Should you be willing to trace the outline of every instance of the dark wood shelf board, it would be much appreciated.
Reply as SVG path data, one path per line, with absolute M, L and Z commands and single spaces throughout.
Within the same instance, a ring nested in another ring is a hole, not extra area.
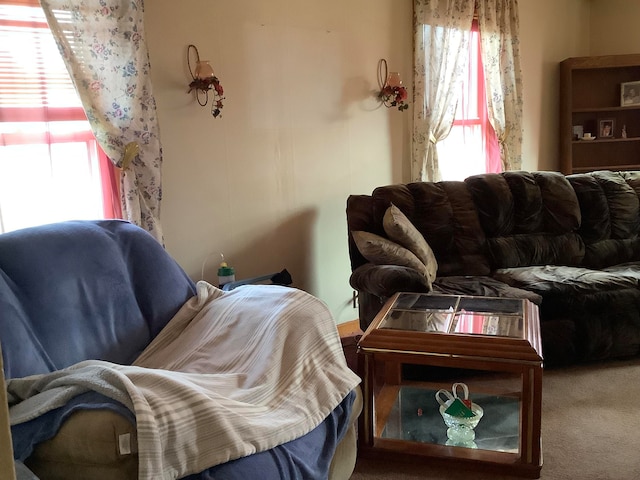
M 574 167 L 573 166 L 572 173 L 586 173 L 594 171 L 606 170 L 615 171 L 621 171 L 640 170 L 640 164 L 630 164 L 628 165 L 604 165 L 600 166 L 596 165 L 592 166 Z
M 610 55 L 596 56 L 576 57 L 568 58 L 562 62 L 576 70 L 582 69 L 613 68 L 634 67 L 640 65 L 640 54 L 624 54 L 622 55 Z
M 633 105 L 635 106 L 619 106 L 603 107 L 587 108 L 583 108 L 573 109 L 571 113 L 593 113 L 612 112 L 623 111 L 640 110 L 640 106 Z
M 594 140 L 572 140 L 572 144 L 582 144 L 589 145 L 601 143 L 627 142 L 636 142 L 640 141 L 640 137 L 635 137 L 631 138 L 607 138 L 601 139 L 597 138 Z

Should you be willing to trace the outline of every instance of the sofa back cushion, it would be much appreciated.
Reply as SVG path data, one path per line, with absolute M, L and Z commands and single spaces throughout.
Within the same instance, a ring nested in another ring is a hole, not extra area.
M 441 182 L 417 182 L 408 184 L 407 188 L 412 193 L 414 214 L 411 219 L 418 230 L 422 232 L 434 252 L 438 262 L 438 276 L 467 275 L 489 275 L 490 267 L 485 235 L 481 227 L 475 207 L 466 185 L 460 181 L 443 181 Z
M 349 230 L 349 248 L 352 270 L 366 262 L 355 246 L 351 233 L 355 230 L 364 230 L 386 237 L 383 226 L 384 215 L 391 204 L 397 206 L 424 237 L 431 248 L 437 261 L 437 276 L 464 275 L 487 275 L 491 271 L 486 253 L 485 238 L 478 220 L 472 200 L 464 183 L 453 181 L 451 182 L 421 182 L 385 186 L 376 188 L 371 195 L 351 195 L 347 201 L 347 222 Z
M 195 294 L 195 286 L 185 273 L 154 238 L 143 230 L 127 222 L 114 220 L 65 222 L 0 234 L 0 332 L 5 374 L 9 378 L 53 371 L 87 359 L 98 359 L 124 364 L 131 363 L 172 317 L 187 299 Z
M 581 221 L 580 207 L 576 194 L 564 175 L 554 172 L 506 172 L 499 174 L 482 174 L 469 177 L 465 181 L 476 208 L 479 220 L 486 236 L 492 269 L 551 264 L 556 265 L 580 265 L 585 253 L 584 244 L 578 233 Z
M 603 268 L 640 259 L 640 202 L 638 198 L 640 191 L 640 172 L 622 172 L 598 171 L 584 174 L 574 174 L 567 177 L 576 193 L 582 212 L 582 224 L 579 232 L 586 245 L 583 265 L 592 268 Z

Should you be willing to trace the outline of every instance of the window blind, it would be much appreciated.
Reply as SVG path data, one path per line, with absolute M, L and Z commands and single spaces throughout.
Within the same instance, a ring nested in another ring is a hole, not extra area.
M 29 226 L 71 219 L 121 218 L 116 173 L 112 164 L 98 145 L 73 84 L 38 0 L 0 0 L 0 233 Z M 71 13 L 55 11 L 56 16 L 63 19 Z M 67 41 L 73 42 L 73 35 L 70 27 Z
M 82 120 L 86 118 L 82 109 L 81 103 L 54 39 L 48 27 L 44 13 L 39 5 L 31 6 L 34 2 L 0 0 L 0 122 L 75 120 Z

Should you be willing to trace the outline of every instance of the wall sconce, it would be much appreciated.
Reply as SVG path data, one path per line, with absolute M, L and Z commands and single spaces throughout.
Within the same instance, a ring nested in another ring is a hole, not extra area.
M 225 97 L 223 95 L 224 91 L 209 62 L 205 60 L 201 61 L 196 46 L 189 44 L 187 52 L 187 60 L 189 71 L 192 77 L 192 81 L 189 85 L 188 94 L 195 90 L 195 95 L 199 105 L 206 106 L 209 100 L 209 91 L 213 91 L 213 98 L 211 106 L 211 112 L 214 118 L 220 116 L 223 105 L 222 101 Z M 191 62 L 192 50 L 195 55 L 195 71 L 192 69 Z M 204 100 L 200 99 L 202 94 L 204 94 Z
M 408 109 L 409 106 L 405 102 L 408 96 L 406 87 L 402 86 L 402 80 L 398 72 L 388 72 L 387 63 L 385 59 L 380 59 L 378 66 L 378 80 L 380 91 L 378 97 L 387 108 L 397 107 L 401 111 Z

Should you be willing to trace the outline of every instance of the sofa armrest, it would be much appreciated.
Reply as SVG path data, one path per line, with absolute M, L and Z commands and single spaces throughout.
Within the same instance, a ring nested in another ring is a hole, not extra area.
M 360 328 L 365 331 L 388 298 L 398 292 L 418 292 L 425 293 L 431 291 L 424 276 L 415 270 L 408 267 L 392 265 L 376 265 L 369 262 L 354 269 L 350 278 L 350 284 L 358 293 L 358 303 Z
M 376 265 L 371 263 L 367 263 L 355 269 L 352 273 L 350 279 L 350 285 L 356 290 L 360 292 L 365 292 L 376 296 L 380 298 L 387 298 L 400 291 L 407 292 L 429 292 L 431 289 L 428 285 L 424 276 L 417 271 L 408 267 L 392 265 Z

